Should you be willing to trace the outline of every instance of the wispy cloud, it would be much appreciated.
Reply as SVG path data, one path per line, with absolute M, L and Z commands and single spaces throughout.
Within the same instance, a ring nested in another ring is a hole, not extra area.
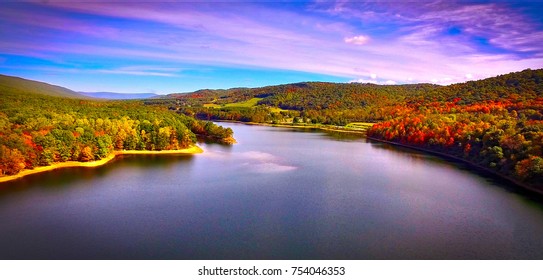
M 145 71 L 125 70 L 118 70 L 120 69 L 114 70 L 109 70 L 105 69 L 103 70 L 97 70 L 97 72 L 109 74 L 119 74 L 126 75 L 147 76 L 153 76 L 170 77 L 174 77 L 178 76 L 178 75 L 170 73 L 159 72 L 149 71 Z
M 74 3 L 50 1 L 45 4 L 7 3 L 0 11 L 0 23 L 4 28 L 0 29 L 0 54 L 11 55 L 48 62 L 54 66 L 111 74 L 136 76 L 179 77 L 184 67 L 217 67 L 233 69 L 252 69 L 256 72 L 266 69 L 326 74 L 353 81 L 397 84 L 420 82 L 451 83 L 543 66 L 543 28 L 540 23 L 517 7 L 504 3 L 451 3 L 442 1 L 409 3 L 381 1 L 375 2 L 323 1 L 306 5 L 270 5 L 266 3 L 248 2 L 223 3 L 219 2 L 131 2 L 127 3 L 92 1 Z M 25 64 L 30 68 L 37 65 Z
M 344 38 L 345 43 L 353 44 L 358 45 L 362 45 L 366 44 L 369 40 L 369 36 L 359 35 L 358 36 L 348 37 Z

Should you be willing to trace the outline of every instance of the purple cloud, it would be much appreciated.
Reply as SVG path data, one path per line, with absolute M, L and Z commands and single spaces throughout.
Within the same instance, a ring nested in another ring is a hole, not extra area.
M 0 54 L 15 55 L 52 61 L 50 67 L 74 71 L 165 77 L 178 77 L 185 67 L 209 67 L 264 69 L 308 72 L 342 77 L 347 81 L 369 81 L 383 84 L 425 82 L 448 84 L 531 68 L 539 68 L 543 63 L 543 29 L 536 19 L 505 3 L 460 4 L 437 1 L 417 3 L 379 2 L 318 2 L 302 7 L 298 5 L 269 5 L 265 3 L 177 2 L 166 3 L 128 2 L 80 2 L 76 3 L 51 1 L 46 4 L 9 4 L 0 11 L 0 23 L 7 27 L 0 32 L 4 40 L 0 41 Z
M 370 40 L 368 36 L 360 35 L 357 36 L 349 37 L 344 38 L 345 43 L 359 45 L 363 45 L 367 43 Z

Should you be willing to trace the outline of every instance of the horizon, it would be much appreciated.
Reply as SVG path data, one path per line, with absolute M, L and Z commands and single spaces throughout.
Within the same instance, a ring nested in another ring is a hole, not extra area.
M 401 84 L 384 84 L 369 82 L 352 81 L 344 82 L 314 81 L 301 81 L 288 83 L 274 84 L 269 84 L 260 86 L 248 87 L 244 87 L 212 88 L 199 88 L 192 91 L 159 93 L 149 92 L 127 92 L 103 91 L 78 91 L 61 84 L 50 83 L 45 81 L 29 79 L 24 77 L 7 75 L 0 73 L 0 76 L 4 76 L 36 82 L 48 84 L 48 85 L 61 87 L 72 91 L 76 93 L 85 94 L 109 94 L 132 95 L 138 95 L 153 94 L 159 96 L 164 96 L 174 94 L 189 94 L 200 91 L 211 90 L 209 91 L 222 90 L 247 89 L 253 89 L 267 87 L 272 87 L 308 83 L 321 83 L 344 84 L 377 85 L 375 86 L 393 86 L 416 85 L 422 85 L 424 84 L 444 87 L 457 84 L 462 84 L 468 82 L 475 82 L 498 77 L 504 75 L 512 74 L 530 70 L 532 71 L 543 70 L 543 68 L 538 68 L 534 69 L 530 68 L 526 68 L 521 70 L 483 78 L 466 80 L 461 82 L 446 84 L 434 84 L 430 82 L 411 83 Z
M 248 2 L 244 1 L 210 2 L 106 3 L 93 1 L 82 3 L 48 1 L 44 3 L 5 3 L 0 15 L 2 41 L 0 45 L 0 73 L 62 86 L 78 92 L 154 93 L 161 94 L 190 92 L 202 89 L 250 88 L 303 82 L 370 83 L 390 85 L 426 83 L 445 85 L 486 78 L 529 69 L 540 69 L 543 63 L 543 15 L 537 12 L 543 6 L 541 2 L 482 1 L 466 3 L 450 3 L 442 1 L 424 1 L 415 7 L 410 3 L 382 2 L 329 2 L 311 1 L 271 3 L 264 1 Z

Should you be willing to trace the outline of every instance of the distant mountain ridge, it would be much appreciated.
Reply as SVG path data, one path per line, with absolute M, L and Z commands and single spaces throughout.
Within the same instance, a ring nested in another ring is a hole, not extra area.
M 104 92 L 77 92 L 64 87 L 18 77 L 5 75 L 0 74 L 0 93 L 7 91 L 12 92 L 17 92 L 22 94 L 27 93 L 36 93 L 50 96 L 70 98 L 86 99 L 93 98 L 117 100 L 140 99 L 144 99 L 158 97 L 159 95 L 152 93 L 126 93 Z
M 468 104 L 486 101 L 496 101 L 512 97 L 529 99 L 543 96 L 543 69 L 527 70 L 520 71 L 475 81 L 471 81 L 443 86 L 425 83 L 396 85 L 381 85 L 365 83 L 304 82 L 251 88 L 236 88 L 215 90 L 206 89 L 185 93 L 174 93 L 164 96 L 163 100 L 169 98 L 193 106 L 212 105 L 216 107 L 224 105 L 243 102 L 258 97 L 257 105 L 268 105 L 282 109 L 302 111 L 313 110 L 346 110 L 366 108 L 372 106 L 379 108 L 407 103 L 411 104 L 434 101 L 439 102 L 447 101 L 452 102 L 457 98 L 461 98 L 460 104 Z
M 12 76 L 2 75 L 0 73 L 0 94 L 4 91 L 15 91 L 23 94 L 26 92 L 33 93 L 37 93 L 50 96 L 73 98 L 87 99 L 88 97 L 66 88 L 46 83 Z
M 126 93 L 104 92 L 78 92 L 79 94 L 90 97 L 104 99 L 124 100 L 133 99 L 142 99 L 158 97 L 159 95 L 152 93 Z

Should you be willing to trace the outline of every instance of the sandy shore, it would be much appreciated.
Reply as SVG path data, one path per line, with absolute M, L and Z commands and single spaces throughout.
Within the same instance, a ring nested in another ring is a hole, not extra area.
M 129 150 L 115 151 L 107 157 L 100 160 L 87 162 L 83 162 L 71 161 L 56 163 L 52 165 L 48 166 L 42 166 L 29 170 L 24 170 L 15 175 L 5 176 L 0 177 L 0 183 L 10 181 L 24 177 L 30 175 L 57 169 L 61 168 L 74 167 L 96 167 L 101 166 L 107 163 L 112 160 L 118 155 L 144 154 L 149 155 L 174 154 L 196 154 L 204 152 L 200 147 L 196 146 L 191 147 L 186 149 L 176 150 L 153 151 L 137 150 Z

